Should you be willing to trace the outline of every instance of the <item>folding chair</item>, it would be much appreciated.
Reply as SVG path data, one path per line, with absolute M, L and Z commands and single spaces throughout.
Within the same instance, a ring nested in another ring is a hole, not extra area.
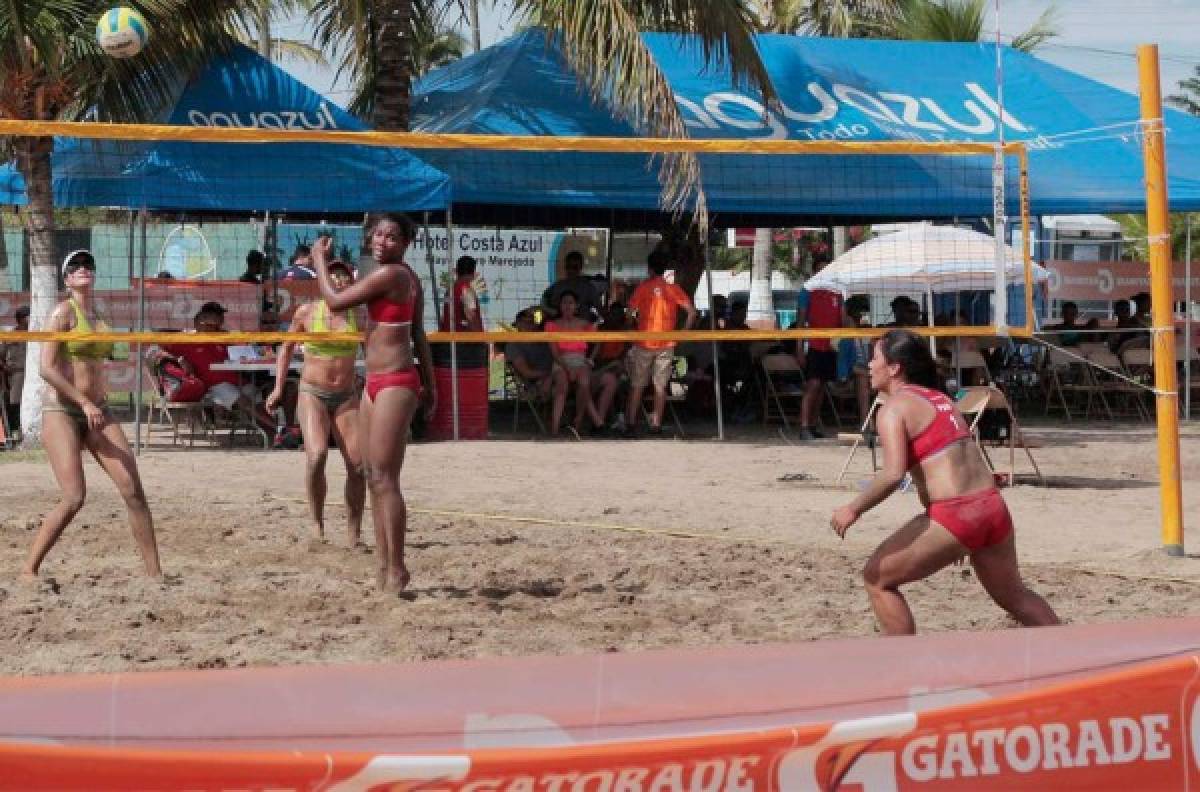
M 1144 389 L 1118 375 L 1130 376 L 1129 372 L 1119 356 L 1106 348 L 1090 352 L 1087 357 L 1090 364 L 1088 374 L 1090 381 L 1094 384 L 1111 420 L 1118 414 L 1113 411 L 1113 405 L 1125 405 L 1124 415 L 1137 416 L 1143 420 L 1150 420 L 1150 415 L 1143 401 Z
M 205 413 L 205 404 L 201 402 L 173 402 L 167 397 L 162 378 L 157 366 L 147 363 L 144 367 L 145 374 L 152 387 L 152 393 L 147 422 L 147 441 L 152 427 L 155 423 L 155 411 L 158 410 L 158 422 L 168 424 L 172 431 L 172 445 L 179 444 L 180 437 L 181 416 L 189 427 L 188 443 L 189 447 L 194 447 L 198 423 L 203 434 L 213 440 L 212 428 Z
M 840 484 L 843 480 L 855 455 L 862 444 L 866 442 L 871 452 L 872 466 L 873 473 L 879 469 L 877 454 L 877 435 L 868 441 L 868 432 L 871 431 L 877 410 L 881 407 L 885 400 L 885 396 L 881 393 L 877 393 L 861 426 L 860 432 L 856 435 L 850 451 L 843 463 L 835 480 L 835 484 Z
M 994 385 L 994 380 L 981 352 L 974 350 L 960 350 L 956 356 L 952 348 L 950 370 L 956 372 L 960 371 L 964 373 L 973 372 L 980 374 L 983 382 L 989 385 Z
M 803 393 L 802 386 L 794 391 L 783 391 L 776 377 L 785 372 L 795 376 L 798 384 L 803 385 L 803 370 L 793 355 L 782 353 L 763 354 L 760 364 L 763 375 L 763 423 L 768 423 L 777 417 L 783 424 L 786 430 L 791 431 L 785 402 L 794 407 L 794 411 L 798 414 Z
M 986 449 L 979 431 L 979 425 L 986 411 L 990 409 L 1004 411 L 1007 415 L 1010 423 L 1008 436 L 1009 460 L 1007 480 L 1010 484 L 1015 482 L 1015 456 L 1016 444 L 1020 442 L 1040 483 L 1044 483 L 1044 479 L 1028 445 L 1025 440 L 1016 416 L 1007 397 L 1002 390 L 994 386 L 968 386 L 963 394 L 955 402 L 957 408 L 969 422 L 969 428 L 976 443 L 990 468 L 996 472 L 996 467 Z
M 545 423 L 540 411 L 549 405 L 549 401 L 539 390 L 535 383 L 531 383 L 522 377 L 510 361 L 505 361 L 505 388 L 513 393 L 514 398 L 513 429 L 514 435 L 518 430 L 521 405 L 525 405 L 533 417 L 541 434 L 546 434 L 547 430 Z

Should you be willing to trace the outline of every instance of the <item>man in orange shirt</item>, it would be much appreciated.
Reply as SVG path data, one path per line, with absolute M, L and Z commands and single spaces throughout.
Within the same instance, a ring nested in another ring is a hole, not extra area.
M 668 258 L 665 252 L 656 250 L 647 258 L 651 277 L 638 286 L 630 299 L 628 308 L 636 314 L 638 331 L 657 332 L 675 330 L 678 311 L 681 307 L 687 314 L 685 329 L 691 329 L 696 319 L 697 313 L 691 300 L 683 290 L 663 277 L 668 267 Z M 629 351 L 629 365 L 631 384 L 626 414 L 628 432 L 632 433 L 637 426 L 639 410 L 645 386 L 652 381 L 654 388 L 653 413 L 650 417 L 649 433 L 662 434 L 662 420 L 666 402 L 666 390 L 673 366 L 675 341 L 639 341 Z

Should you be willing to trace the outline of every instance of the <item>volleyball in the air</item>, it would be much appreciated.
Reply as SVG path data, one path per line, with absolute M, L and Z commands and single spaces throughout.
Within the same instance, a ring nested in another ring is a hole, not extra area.
M 105 12 L 99 19 L 96 29 L 97 42 L 103 51 L 112 57 L 127 58 L 137 55 L 146 45 L 150 33 L 145 20 L 139 12 L 131 8 L 122 6 L 113 8 Z

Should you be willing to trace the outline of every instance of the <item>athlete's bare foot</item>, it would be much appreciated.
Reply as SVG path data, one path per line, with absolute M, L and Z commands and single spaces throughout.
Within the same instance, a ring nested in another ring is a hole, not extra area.
M 37 573 L 26 570 L 22 570 L 18 577 L 18 581 L 23 584 L 34 584 L 39 583 L 40 579 Z
M 313 525 L 311 537 L 312 538 L 319 541 L 325 541 L 325 533 L 323 523 L 317 522 Z
M 393 569 L 388 572 L 385 587 L 387 591 L 399 592 L 404 590 L 410 582 L 410 576 L 406 567 L 402 565 L 397 569 Z

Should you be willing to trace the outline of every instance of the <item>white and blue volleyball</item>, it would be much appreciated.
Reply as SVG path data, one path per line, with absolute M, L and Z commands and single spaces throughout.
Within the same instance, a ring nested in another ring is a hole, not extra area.
M 143 16 L 134 9 L 122 6 L 113 8 L 105 12 L 99 19 L 96 29 L 97 42 L 103 51 L 110 56 L 118 58 L 127 58 L 135 56 L 142 51 L 148 41 L 149 29 Z

